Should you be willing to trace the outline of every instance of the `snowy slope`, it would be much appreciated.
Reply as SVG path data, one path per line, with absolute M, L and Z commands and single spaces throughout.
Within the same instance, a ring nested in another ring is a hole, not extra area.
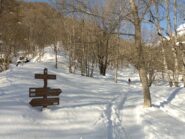
M 120 74 L 119 81 L 116 85 L 110 78 L 111 73 L 107 78 L 94 78 L 83 77 L 79 75 L 69 74 L 65 68 L 68 66 L 63 63 L 63 68 L 55 69 L 52 62 L 52 55 L 50 52 L 49 56 L 41 60 L 46 61 L 48 57 L 51 61 L 46 63 L 40 62 L 32 62 L 19 67 L 11 66 L 10 70 L 9 70 L 0 74 L 0 139 L 52 139 L 133 139 L 185 139 L 185 130 L 185 94 L 184 88 L 170 88 L 166 86 L 153 86 L 151 89 L 154 108 L 146 109 L 142 109 L 143 99 L 142 90 L 137 73 L 132 69 L 124 69 Z M 43 81 L 33 79 L 35 73 L 41 73 L 44 67 L 47 67 L 49 72 L 57 75 L 57 80 L 49 81 L 49 87 L 60 88 L 64 91 L 60 96 L 60 106 L 52 106 L 41 111 L 41 108 L 33 108 L 29 105 L 28 88 L 31 87 L 39 87 L 43 86 Z M 132 81 L 131 87 L 126 83 L 129 76 Z M 61 56 L 61 60 L 66 58 Z

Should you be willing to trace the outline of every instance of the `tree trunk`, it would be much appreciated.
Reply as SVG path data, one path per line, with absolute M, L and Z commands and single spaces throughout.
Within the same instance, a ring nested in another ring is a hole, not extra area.
M 73 36 L 69 35 L 70 38 L 69 39 L 70 44 L 69 44 L 70 46 L 69 51 L 69 55 L 68 53 L 69 57 L 69 73 L 72 73 L 72 37 Z
M 94 70 L 94 66 L 96 57 L 96 55 L 93 49 L 92 55 L 93 53 L 91 60 L 92 58 L 91 62 L 92 62 L 91 66 L 91 70 L 90 77 L 93 77 Z M 94 49 L 94 44 L 93 47 Z
M 162 50 L 163 60 L 164 70 L 167 75 L 169 84 L 171 88 L 173 86 L 172 79 L 170 75 L 170 71 L 168 69 L 167 60 L 166 59 L 165 50 L 163 44 L 162 45 Z M 161 41 L 164 41 L 162 39 L 161 37 Z
M 90 77 L 93 77 L 94 70 L 94 66 L 95 60 L 93 58 L 92 62 L 91 69 Z
M 169 0 L 165 0 L 166 2 L 166 15 L 167 25 L 167 29 L 169 33 L 171 41 L 170 39 L 170 43 L 172 43 L 171 48 L 174 60 L 174 69 L 175 67 L 174 72 L 174 82 L 175 86 L 178 86 L 179 79 L 177 78 L 179 78 L 178 63 L 177 52 L 175 48 L 176 44 L 176 32 L 175 34 L 175 38 L 173 39 L 171 38 L 173 38 L 171 26 L 171 22 L 169 12 Z M 174 25 L 176 31 L 176 7 L 174 3 L 174 13 L 175 11 L 174 16 Z
M 100 54 L 98 57 L 99 61 L 99 66 L 100 74 L 104 76 L 106 75 L 107 66 L 108 62 L 108 39 L 106 42 L 105 55 Z
M 106 68 L 107 68 L 105 63 L 104 62 L 104 57 L 100 57 L 99 60 L 99 65 L 100 75 L 101 75 L 105 76 L 106 74 Z
M 89 44 L 87 44 L 87 47 L 85 55 L 86 56 L 85 60 L 86 64 L 86 76 L 89 77 L 90 75 L 89 62 L 89 57 L 88 56 L 89 52 L 88 54 L 89 50 Z
M 144 107 L 151 107 L 151 99 L 150 92 L 148 84 L 148 79 L 146 74 L 146 70 L 142 67 L 139 68 L 140 79 L 141 77 L 142 86 L 144 93 Z
M 142 85 L 144 96 L 144 107 L 151 107 L 151 99 L 150 92 L 148 84 L 148 79 L 146 70 L 145 65 L 144 57 L 143 52 L 143 47 L 141 41 L 142 41 L 141 30 L 141 22 L 139 17 L 138 8 L 135 4 L 135 0 L 130 0 L 130 3 L 133 14 L 134 19 L 135 33 L 135 45 L 137 49 L 138 61 L 139 59 L 138 64 L 138 66 L 140 78 Z
M 185 50 L 182 50 L 181 55 L 182 53 L 183 66 L 183 78 L 184 88 L 185 86 Z M 183 44 L 181 44 L 180 43 L 180 47 L 184 47 L 182 46 L 181 45 Z
M 160 40 L 161 44 L 161 49 L 163 60 L 164 69 L 164 73 L 166 73 L 168 78 L 169 85 L 171 86 L 172 78 L 171 80 L 170 74 L 168 68 L 166 57 L 165 52 L 163 41 L 163 37 L 161 36 Z M 160 25 L 159 14 L 159 9 L 158 11 L 159 5 L 157 1 L 154 1 L 156 14 L 157 20 L 157 29 L 158 33 L 161 33 Z M 165 74 L 162 74 L 163 76 L 162 76 L 164 80 L 164 75 Z
M 58 66 L 58 53 L 57 46 L 58 45 L 54 44 L 54 48 L 55 56 L 55 67 L 57 70 Z
M 174 47 L 176 47 L 177 39 L 177 29 L 176 31 L 177 27 L 177 9 L 176 11 L 177 6 L 177 2 L 178 1 L 174 0 L 174 27 L 175 33 L 174 40 L 174 44 L 173 51 L 174 49 L 174 54 L 173 54 L 175 58 L 175 86 L 178 87 L 179 79 L 179 75 L 178 64 L 179 66 L 178 62 L 177 51 Z
M 120 34 L 118 33 L 118 46 L 116 52 L 116 62 L 115 60 L 116 64 L 115 75 L 115 82 L 117 83 L 118 74 L 119 62 L 119 55 L 120 41 Z M 118 28 L 118 32 L 120 30 L 120 25 Z
M 115 83 L 117 83 L 118 71 L 118 59 L 116 57 L 116 63 L 115 76 Z

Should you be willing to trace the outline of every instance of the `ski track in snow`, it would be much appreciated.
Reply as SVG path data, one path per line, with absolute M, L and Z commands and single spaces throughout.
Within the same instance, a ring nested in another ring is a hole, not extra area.
M 59 139 L 140 139 L 184 139 L 185 135 L 184 128 L 185 130 L 185 111 L 184 88 L 168 88 L 165 86 L 160 87 L 158 86 L 151 89 L 154 108 L 143 109 L 143 98 L 142 89 L 138 80 L 138 75 L 132 71 L 125 70 L 125 74 L 121 74 L 121 78 L 117 84 L 110 80 L 110 76 L 104 79 L 95 79 L 84 77 L 77 75 L 70 74 L 64 69 L 54 69 L 51 63 L 28 63 L 23 66 L 17 67 L 13 66 L 7 71 L 0 73 L 0 139 L 39 139 L 43 138 L 48 139 L 52 138 Z M 43 87 L 43 80 L 34 80 L 34 73 L 42 73 L 44 67 L 47 67 L 49 72 L 57 75 L 57 80 L 49 82 L 49 86 L 60 88 L 64 91 L 60 96 L 60 105 L 51 107 L 42 111 L 40 108 L 33 108 L 27 103 L 31 100 L 28 96 L 28 87 Z M 132 84 L 128 86 L 127 81 L 128 77 L 132 77 Z
M 127 97 L 127 94 L 123 94 L 120 96 L 118 96 L 111 100 L 111 101 L 108 105 L 107 103 L 106 109 L 104 113 L 104 118 L 105 118 L 104 120 L 107 125 L 107 139 L 122 139 L 126 137 L 126 133 L 124 128 L 122 124 L 121 126 L 120 110 L 122 110 L 122 109 Z
M 129 112 L 134 109 L 128 109 L 126 112 L 125 109 L 127 108 L 128 104 L 132 104 L 132 107 L 136 107 L 137 103 L 136 104 L 137 95 L 132 98 L 133 94 L 132 94 L 134 91 L 125 86 L 123 88 L 124 90 L 128 90 L 128 92 L 118 93 L 116 93 L 112 99 L 108 100 L 109 101 L 101 104 L 104 105 L 105 105 L 105 110 L 104 110 L 102 115 L 103 115 L 101 120 L 103 121 L 104 127 L 106 127 L 106 139 L 127 139 L 136 138 L 138 137 L 136 133 L 136 135 L 132 134 L 132 130 L 129 129 L 131 128 L 124 123 L 128 123 L 127 118 L 128 117 L 133 120 L 128 122 L 132 123 L 137 123 L 137 120 L 134 112 Z M 10 70 L 6 75 L 6 81 L 7 79 L 9 85 L 13 88 L 16 88 L 17 86 L 16 82 L 12 80 L 16 76 L 21 77 L 20 74 L 22 72 L 15 70 L 17 71 Z M 75 106 L 63 107 L 67 109 L 72 108 L 76 108 L 80 110 L 81 109 L 81 105 L 76 104 L 74 105 Z M 40 122 L 34 120 L 34 116 L 31 121 L 35 124 L 40 124 Z M 29 117 L 25 115 L 24 114 L 22 118 L 29 118 Z M 100 125 L 96 124 L 94 126 L 95 128 L 99 128 L 97 127 Z M 135 128 L 135 132 L 137 133 L 138 129 Z M 53 71 L 51 72 L 57 74 L 57 72 Z M 93 108 L 93 103 L 89 104 L 92 105 L 91 107 Z M 72 112 L 70 115 L 73 114 L 75 115 L 76 114 Z M 18 70 L 22 70 L 22 66 L 21 68 Z M 85 138 L 83 135 L 81 138 Z M 127 114 L 132 114 L 128 116 Z M 95 104 L 98 105 L 98 103 Z M 134 124 L 135 127 L 136 124 Z M 125 104 L 126 102 L 126 106 Z
M 25 105 L 24 102 L 28 101 L 28 99 L 25 100 L 26 97 L 28 97 L 28 88 L 33 86 L 30 86 L 30 82 L 28 82 L 28 86 L 25 81 L 27 81 L 31 79 L 29 71 L 34 71 L 28 65 L 24 67 L 19 67 L 15 69 L 10 69 L 8 72 L 7 70 L 5 75 L 2 79 L 5 81 L 1 82 L 7 86 L 7 87 L 0 88 L 0 92 L 4 92 L 0 95 L 5 95 L 0 100 L 2 112 L 0 115 L 1 119 L 7 117 L 8 119 L 4 121 L 0 120 L 1 125 L 2 124 L 7 122 L 7 124 L 11 122 L 19 127 L 7 125 L 2 125 L 0 134 L 0 138 L 5 138 L 9 139 L 13 138 L 13 134 L 4 134 L 7 129 L 9 129 L 9 132 L 18 130 L 18 134 L 15 134 L 14 138 L 24 138 L 28 134 L 23 131 L 28 129 L 30 129 L 31 134 L 30 138 L 38 138 L 43 137 L 47 138 L 47 134 L 49 138 L 54 134 L 47 133 L 45 137 L 41 132 L 40 136 L 36 130 L 35 125 L 38 124 L 42 129 L 44 123 L 41 121 L 46 121 L 47 125 L 47 119 L 43 119 L 46 115 L 40 116 L 37 114 L 41 113 L 33 110 L 37 108 L 27 107 L 29 104 Z M 86 112 L 88 115 L 88 109 L 91 110 L 102 109 L 104 114 L 103 119 L 104 122 L 107 121 L 106 123 L 101 123 L 103 124 L 107 127 L 106 136 L 102 135 L 98 135 L 100 131 L 98 131 L 100 127 L 105 126 L 96 123 L 90 128 L 95 128 L 92 133 L 96 131 L 98 134 L 88 135 L 83 135 L 83 132 L 79 132 L 79 135 L 68 137 L 71 139 L 78 137 L 83 139 L 84 138 L 94 139 L 94 137 L 98 139 L 103 139 L 104 137 L 107 139 L 122 139 L 125 134 L 124 129 L 121 124 L 121 120 L 119 116 L 119 112 L 123 106 L 126 99 L 126 93 L 121 90 L 115 93 L 110 90 L 107 94 L 107 99 L 106 94 L 98 96 L 93 96 L 93 94 L 86 94 L 89 98 L 93 99 L 93 97 L 98 98 L 93 101 L 95 102 L 88 102 L 87 107 L 85 103 L 77 101 L 77 99 L 70 102 L 75 103 L 68 106 L 62 104 L 63 112 L 68 111 L 70 112 L 69 119 L 73 115 L 77 115 L 72 111 L 82 111 L 87 108 Z M 104 87 L 107 89 L 107 85 L 99 85 L 100 87 L 97 87 L 92 84 L 92 88 L 96 88 L 96 90 L 104 93 L 109 89 L 103 91 Z M 42 80 L 41 80 L 35 83 L 39 88 L 42 83 L 43 85 Z M 13 107 L 17 107 L 17 112 L 13 115 L 9 115 L 8 113 L 12 113 L 15 111 Z M 8 109 L 5 111 L 7 103 L 10 111 L 7 113 Z M 65 96 L 62 96 L 60 100 L 65 101 Z M 48 111 L 42 113 L 49 114 L 53 112 Z M 55 120 L 51 121 L 48 118 L 48 122 L 55 123 Z M 56 119 L 57 117 L 57 111 L 60 112 L 60 109 L 56 109 Z M 23 127 L 25 122 L 30 124 L 26 125 L 28 126 Z M 50 70 L 50 72 L 54 73 L 58 72 Z M 106 82 L 109 84 L 114 84 L 113 82 Z M 65 84 L 61 84 L 64 85 L 64 90 L 66 89 Z M 104 110 L 100 107 L 105 107 L 105 110 Z M 62 79 L 58 78 L 59 82 Z M 96 121 L 97 114 L 94 120 Z M 22 106 L 24 109 L 20 110 Z M 65 81 L 68 78 L 64 78 Z M 21 83 L 25 83 L 25 87 L 23 84 Z M 112 93 L 113 97 L 110 97 Z M 16 124 L 17 121 L 20 124 Z M 68 79 L 70 80 L 71 75 Z M 30 108 L 32 109 L 29 113 Z M 117 85 L 115 83 L 115 88 Z M 118 85 L 119 87 L 123 85 Z M 82 86 L 85 88 L 87 86 Z M 34 119 L 37 117 L 39 119 Z M 118 87 L 117 91 L 120 88 Z M 83 124 L 80 126 L 83 127 Z M 102 100 L 106 102 L 102 102 Z M 67 136 L 63 138 L 67 138 Z M 112 99 L 110 98 L 115 97 Z M 33 74 L 33 72 L 30 73 Z M 31 80 L 34 81 L 34 79 Z M 70 96 L 70 94 L 67 95 Z M 86 96 L 83 97 L 86 98 Z
M 142 88 L 139 88 L 135 89 L 135 85 L 131 85 L 129 89 L 128 88 L 128 93 L 126 102 L 125 102 L 123 110 L 121 112 L 122 121 L 122 125 L 124 125 L 126 134 L 126 139 L 143 139 L 145 138 L 144 133 L 143 127 L 141 122 L 140 119 L 140 114 L 139 110 L 142 103 L 142 96 L 141 91 L 139 91 L 137 90 Z

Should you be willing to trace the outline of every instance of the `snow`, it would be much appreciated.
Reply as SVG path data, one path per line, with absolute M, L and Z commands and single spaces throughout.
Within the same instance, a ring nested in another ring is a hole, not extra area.
M 177 32 L 179 36 L 181 36 L 185 34 L 185 24 L 183 24 L 179 25 L 179 27 L 177 28 Z
M 183 87 L 171 88 L 165 84 L 161 85 L 156 84 L 151 87 L 151 92 L 153 104 L 153 108 L 143 109 L 143 100 L 142 87 L 139 81 L 139 77 L 136 70 L 131 66 L 120 71 L 117 85 L 113 80 L 113 75 L 110 70 L 107 76 L 103 78 L 97 75 L 93 78 L 85 77 L 78 75 L 68 73 L 66 61 L 67 60 L 63 52 L 59 57 L 59 69 L 54 69 L 54 55 L 49 48 L 42 57 L 37 57 L 31 62 L 18 67 L 11 65 L 9 70 L 1 73 L 0 74 L 0 139 L 42 139 L 40 138 L 50 139 L 121 139 L 184 139 L 185 135 L 184 128 L 185 130 L 185 91 Z M 43 87 L 43 81 L 34 79 L 34 73 L 42 73 L 45 67 L 48 68 L 48 72 L 57 75 L 57 79 L 55 80 L 49 81 L 49 86 L 53 88 L 61 88 L 63 92 L 60 96 L 60 105 L 56 106 L 51 106 L 41 111 L 40 107 L 34 108 L 29 105 L 29 101 L 31 100 L 28 95 L 28 91 L 30 87 Z M 130 87 L 127 82 L 130 77 L 132 82 Z
M 168 36 L 164 36 L 165 39 L 169 41 L 170 41 L 170 37 Z
M 183 42 L 177 42 L 176 45 L 179 46 L 181 45 L 179 44 L 185 44 L 185 41 L 181 41 Z

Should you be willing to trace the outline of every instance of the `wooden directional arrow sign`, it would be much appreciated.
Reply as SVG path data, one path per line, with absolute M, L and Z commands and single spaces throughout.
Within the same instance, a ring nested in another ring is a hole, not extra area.
M 48 74 L 35 74 L 35 79 L 51 79 L 55 80 L 56 79 L 56 75 Z
M 29 88 L 29 97 L 37 97 L 46 96 L 44 95 L 49 96 L 56 96 L 61 95 L 59 94 L 63 91 L 61 89 L 57 89 L 45 88 Z
M 35 74 L 35 79 L 43 79 L 44 83 L 44 84 L 43 88 L 29 88 L 29 97 L 42 97 L 44 98 L 39 98 L 33 99 L 30 101 L 30 105 L 34 106 L 33 107 L 37 106 L 41 106 L 46 107 L 49 105 L 59 105 L 59 98 L 48 98 L 48 96 L 56 96 L 61 95 L 59 94 L 63 91 L 60 89 L 52 89 L 48 87 L 47 88 L 48 83 L 48 79 L 54 79 L 54 80 L 56 79 L 56 75 L 50 74 L 48 74 L 48 71 L 46 67 L 43 72 L 43 74 Z
M 43 74 L 35 74 L 35 79 L 46 79 L 44 80 L 50 79 L 54 79 L 55 80 L 56 79 L 56 75 L 50 74 L 48 74 L 48 71 L 46 67 L 43 72 Z
M 30 104 L 32 107 L 41 106 L 55 105 L 59 105 L 59 98 L 49 98 L 45 99 L 41 98 L 35 98 L 37 99 L 32 99 L 30 102 Z

